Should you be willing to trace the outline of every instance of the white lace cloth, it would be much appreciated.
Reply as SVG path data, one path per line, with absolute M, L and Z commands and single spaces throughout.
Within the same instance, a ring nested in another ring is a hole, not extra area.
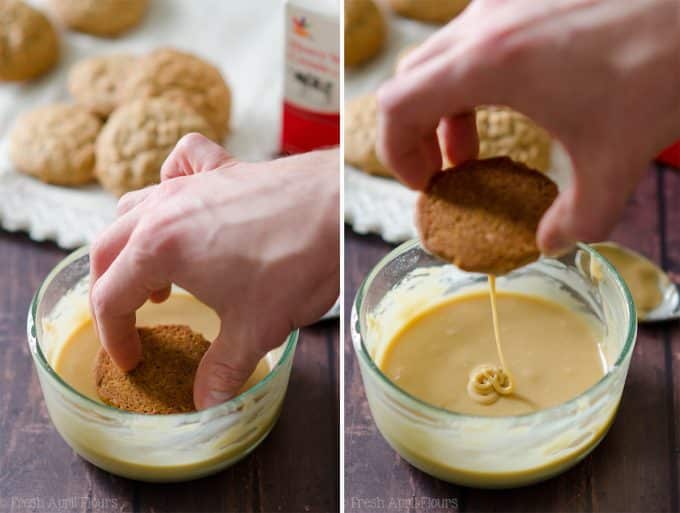
M 218 0 L 191 2 L 184 0 L 153 0 L 149 12 L 142 25 L 115 39 L 104 39 L 74 32 L 62 31 L 62 56 L 59 67 L 37 81 L 26 84 L 0 84 L 0 226 L 11 231 L 26 231 L 33 240 L 53 240 L 64 249 L 71 249 L 90 242 L 115 216 L 116 198 L 95 185 L 72 189 L 45 184 L 15 171 L 7 156 L 7 135 L 18 113 L 49 102 L 68 99 L 66 80 L 70 66 L 83 57 L 118 52 L 141 53 L 162 46 L 174 46 L 202 56 L 220 68 L 233 91 L 232 134 L 226 142 L 227 149 L 242 160 L 260 160 L 273 157 L 278 152 L 283 62 L 283 4 L 278 0 L 259 0 L 255 2 L 241 2 Z M 34 4 L 47 11 L 46 2 L 35 0 Z
M 416 237 L 416 233 L 413 218 L 414 207 L 417 194 L 391 179 L 368 175 L 350 165 L 344 166 L 344 221 L 351 225 L 354 231 L 361 234 L 374 233 L 380 235 L 386 242 L 397 243 Z M 403 49 L 421 42 L 436 30 L 436 26 L 388 15 L 390 30 L 387 45 L 382 54 L 365 66 L 356 71 L 347 71 L 345 83 L 345 95 L 347 99 L 374 91 L 393 74 L 398 56 Z M 567 182 L 570 172 L 570 161 L 563 148 L 558 144 L 553 144 L 551 169 L 548 174 L 562 186 Z

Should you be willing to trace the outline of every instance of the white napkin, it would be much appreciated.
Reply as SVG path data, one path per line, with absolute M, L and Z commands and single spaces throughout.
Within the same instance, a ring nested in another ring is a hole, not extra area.
M 214 0 L 191 2 L 184 0 L 152 0 L 150 9 L 141 25 L 114 39 L 99 38 L 62 29 L 62 56 L 58 67 L 40 79 L 26 84 L 0 84 L 0 225 L 6 229 L 27 231 L 34 240 L 54 240 L 63 248 L 70 249 L 88 243 L 114 218 L 116 199 L 98 186 L 72 189 L 48 185 L 14 171 L 7 155 L 7 135 L 17 114 L 40 105 L 68 98 L 66 83 L 69 67 L 83 57 L 120 52 L 141 53 L 163 46 L 172 46 L 195 53 L 218 67 L 225 77 L 234 94 L 230 136 L 226 141 L 226 148 L 240 159 L 253 161 L 271 158 L 278 152 L 279 145 L 282 92 L 284 17 L 281 0 L 260 0 L 253 2 Z M 45 1 L 33 0 L 33 4 L 49 13 Z

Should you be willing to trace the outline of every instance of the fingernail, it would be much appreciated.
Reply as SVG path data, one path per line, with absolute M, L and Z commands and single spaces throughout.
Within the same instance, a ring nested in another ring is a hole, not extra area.
M 227 401 L 231 398 L 231 394 L 223 391 L 217 390 L 211 390 L 208 394 L 205 403 L 205 407 L 209 407 L 217 405 L 223 403 Z
M 544 251 L 545 255 L 552 258 L 557 258 L 561 257 L 570 252 L 575 245 L 575 242 L 568 240 L 564 239 L 560 239 L 552 242 Z

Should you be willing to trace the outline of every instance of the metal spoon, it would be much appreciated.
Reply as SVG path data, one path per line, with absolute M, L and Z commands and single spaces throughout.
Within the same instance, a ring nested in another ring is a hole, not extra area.
M 657 283 L 661 297 L 660 302 L 650 310 L 642 311 L 638 307 L 638 322 L 645 323 L 667 321 L 676 319 L 680 319 L 680 286 L 674 282 L 663 270 L 644 256 L 630 249 L 615 243 L 609 242 L 603 242 L 590 245 L 597 251 L 603 252 L 609 250 L 615 250 L 622 254 L 634 259 L 655 271 L 658 277 Z M 628 283 L 630 289 L 632 283 Z M 631 290 L 635 297 L 635 292 Z M 617 266 L 612 262 L 615 267 Z

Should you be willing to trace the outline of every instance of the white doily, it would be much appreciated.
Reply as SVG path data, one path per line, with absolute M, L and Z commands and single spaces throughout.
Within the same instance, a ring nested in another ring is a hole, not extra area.
M 64 249 L 71 249 L 90 242 L 115 216 L 116 198 L 95 185 L 74 189 L 47 185 L 15 171 L 6 155 L 7 135 L 17 114 L 39 105 L 68 98 L 66 84 L 69 67 L 81 58 L 93 55 L 120 52 L 142 53 L 161 46 L 174 46 L 197 54 L 219 67 L 229 83 L 233 93 L 232 134 L 226 142 L 227 149 L 242 160 L 261 160 L 270 158 L 278 153 L 283 64 L 283 4 L 278 0 L 259 0 L 255 2 L 241 2 L 218 0 L 191 2 L 184 0 L 152 0 L 150 11 L 139 27 L 114 39 L 99 38 L 75 32 L 62 31 L 62 56 L 58 68 L 36 81 L 26 84 L 0 84 L 0 225 L 7 230 L 25 231 L 35 240 L 53 240 Z M 35 0 L 34 4 L 47 12 L 46 2 Z
M 374 233 L 380 235 L 386 242 L 397 243 L 416 237 L 416 232 L 413 217 L 417 193 L 408 189 L 395 180 L 366 174 L 347 163 L 344 167 L 344 221 L 351 225 L 354 231 L 361 234 Z M 401 51 L 410 46 L 419 44 L 435 31 L 438 27 L 387 14 L 390 31 L 387 44 L 382 54 L 365 66 L 355 71 L 347 71 L 345 77 L 345 95 L 347 99 L 374 91 L 385 81 L 393 75 L 396 63 Z M 550 172 L 546 173 L 557 182 L 559 186 L 564 186 L 570 175 L 570 161 L 562 146 L 555 142 L 552 149 Z

